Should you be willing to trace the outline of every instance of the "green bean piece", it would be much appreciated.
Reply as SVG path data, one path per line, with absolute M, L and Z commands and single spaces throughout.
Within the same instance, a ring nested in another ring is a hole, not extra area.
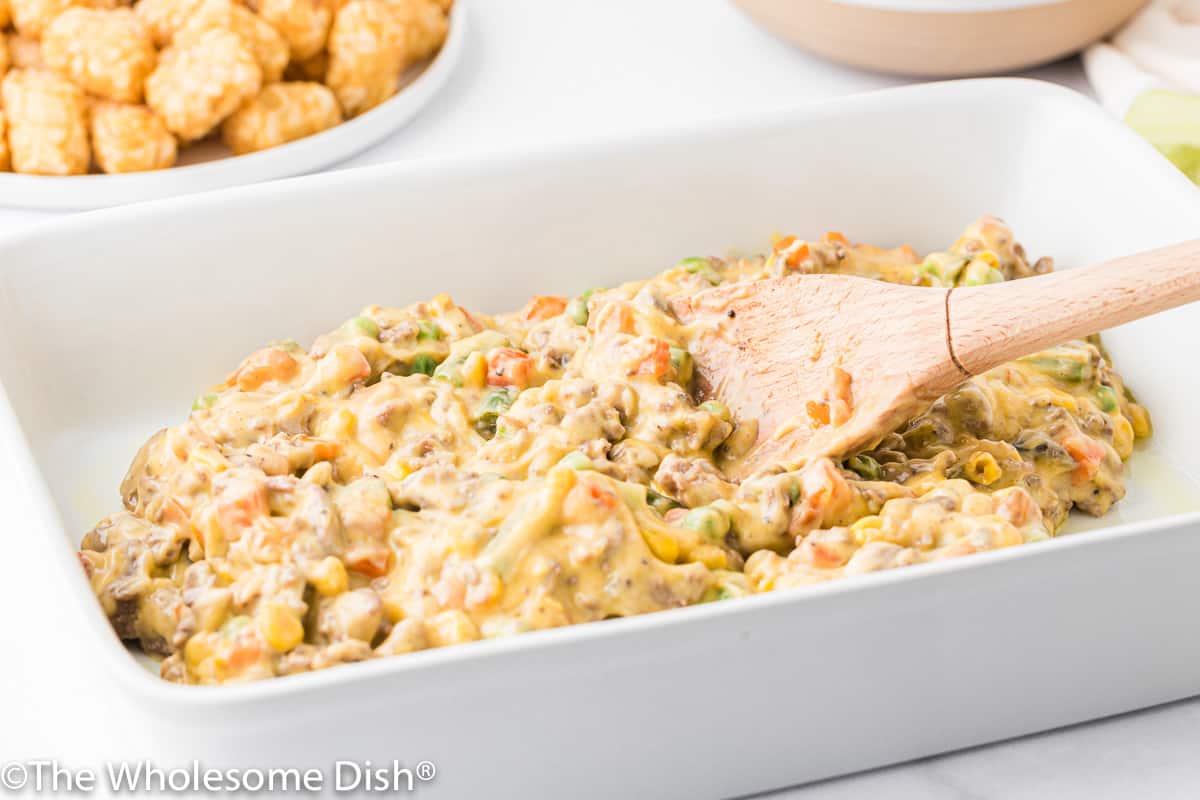
M 723 280 L 722 276 L 717 272 L 709 259 L 696 257 L 684 258 L 680 263 L 689 273 L 696 274 L 702 277 L 714 286 L 720 284 Z
M 652 489 L 647 489 L 647 504 L 661 514 L 665 514 L 668 511 L 681 505 L 673 499 Z
M 586 325 L 589 317 L 589 313 L 587 301 L 583 299 L 575 299 L 570 302 L 567 308 L 568 315 L 579 325 Z
M 438 365 L 434 370 L 432 374 L 434 379 L 443 380 L 447 381 L 456 386 L 462 386 L 462 368 L 466 360 L 466 356 L 461 356 L 451 359 L 447 359 Z
M 702 403 L 699 408 L 712 414 L 727 422 L 731 421 L 731 414 L 727 406 L 722 402 L 715 400 L 709 400 Z
M 1065 358 L 1049 356 L 1036 356 L 1020 359 L 1038 370 L 1052 377 L 1075 383 L 1082 383 L 1091 378 L 1091 364 L 1082 361 Z
M 378 339 L 379 335 L 379 327 L 377 323 L 369 317 L 363 316 L 357 316 L 352 318 L 345 324 L 344 328 L 351 332 L 374 339 Z
M 1102 383 L 1095 391 L 1094 395 L 1098 406 L 1105 412 L 1114 412 L 1119 406 L 1119 400 L 1117 394 L 1114 389 Z
M 419 353 L 413 360 L 410 365 L 410 374 L 416 374 L 418 373 L 433 376 L 438 365 L 436 361 L 431 355 L 424 353 Z
M 594 469 L 593 461 L 580 451 L 576 450 L 569 453 L 562 458 L 559 463 L 564 466 L 577 471 L 590 470 Z
M 974 260 L 966 269 L 962 277 L 962 286 L 978 286 L 1004 282 L 1004 277 L 1003 273 L 981 260 Z
M 193 402 L 192 407 L 193 411 L 206 409 L 214 405 L 218 398 L 218 394 L 210 392 L 199 395 Z
M 685 385 L 689 383 L 691 379 L 693 371 L 693 360 L 691 354 L 685 349 L 673 346 L 669 348 L 669 355 L 670 363 L 676 374 L 677 382 L 681 385 Z
M 682 526 L 696 531 L 712 539 L 719 539 L 725 536 L 730 527 L 730 522 L 727 516 L 717 509 L 710 506 L 703 506 L 689 510 L 681 522 Z
M 440 340 L 443 335 L 443 331 L 434 322 L 427 320 L 420 320 L 417 324 L 419 329 L 417 339 L 419 341 L 429 341 Z
M 850 458 L 847 463 L 849 469 L 857 474 L 864 479 L 872 481 L 879 481 L 881 474 L 881 466 L 875 459 L 870 456 L 863 454 L 858 454 Z

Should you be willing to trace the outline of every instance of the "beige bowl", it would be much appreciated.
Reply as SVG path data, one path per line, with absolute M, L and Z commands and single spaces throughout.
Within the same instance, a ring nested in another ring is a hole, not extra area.
M 950 0 L 939 7 L 963 10 L 913 11 L 896 8 L 929 6 L 936 4 L 853 0 L 733 0 L 756 21 L 785 40 L 830 59 L 863 68 L 911 75 L 937 77 L 962 76 L 1011 71 L 1051 61 L 1069 55 L 1110 34 L 1145 4 L 1147 0 L 1044 0 L 1031 2 L 983 3 L 972 0 Z M 971 6 L 990 6 L 990 10 L 973 10 Z

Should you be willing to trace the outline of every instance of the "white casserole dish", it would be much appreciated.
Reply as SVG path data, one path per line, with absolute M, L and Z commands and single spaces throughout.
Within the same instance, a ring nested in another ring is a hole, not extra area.
M 1033 255 L 1052 254 L 1063 267 L 1200 235 L 1200 193 L 1149 147 L 1078 94 L 1026 80 L 986 80 L 888 90 L 693 132 L 567 147 L 546 153 L 434 161 L 348 171 L 78 216 L 0 241 L 0 377 L 10 406 L 0 403 L 0 442 L 13 449 L 42 523 L 46 555 L 63 565 L 59 595 L 79 608 L 72 635 L 93 643 L 97 690 L 136 707 L 154 734 L 152 751 L 122 754 L 166 765 L 327 767 L 336 759 L 434 761 L 439 774 L 419 791 L 434 797 L 715 797 L 755 792 L 1059 726 L 1200 693 L 1200 638 L 1188 635 L 1200 593 L 1193 566 L 1200 561 L 1200 427 L 1193 416 L 1200 385 L 1193 349 L 1200 338 L 1200 309 L 1182 308 L 1110 333 L 1106 338 L 1119 369 L 1155 416 L 1157 435 L 1132 461 L 1129 497 L 1103 521 L 1073 521 L 1071 529 L 1104 528 L 1050 542 L 861 577 L 808 589 L 460 646 L 250 685 L 206 688 L 167 685 L 144 668 L 114 638 L 74 558 L 78 538 L 102 515 L 118 508 L 117 484 L 137 446 L 155 429 L 183 418 L 194 393 L 260 343 L 287 335 L 305 342 L 369 302 L 402 304 L 442 291 L 485 311 L 518 306 L 532 291 L 570 291 L 651 273 L 691 253 L 762 248 L 776 230 L 811 236 L 834 227 L 861 241 L 942 247 L 981 212 L 1004 216 Z

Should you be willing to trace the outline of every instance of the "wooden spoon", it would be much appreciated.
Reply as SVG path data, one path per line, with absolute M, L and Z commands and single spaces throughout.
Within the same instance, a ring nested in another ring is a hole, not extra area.
M 1099 264 L 985 287 L 940 289 L 903 286 L 859 277 L 799 274 L 717 287 L 671 303 L 674 313 L 697 332 L 691 348 L 697 364 L 699 396 L 719 399 L 743 422 L 758 420 L 757 440 L 744 457 L 725 469 L 732 479 L 741 479 L 777 462 L 793 468 L 815 457 L 841 458 L 870 447 L 969 378 L 1030 353 L 1200 299 L 1200 239 Z

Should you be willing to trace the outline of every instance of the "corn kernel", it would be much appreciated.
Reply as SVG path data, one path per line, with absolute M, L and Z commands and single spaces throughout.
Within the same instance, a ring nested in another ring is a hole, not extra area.
M 288 652 L 303 642 L 304 634 L 303 626 L 292 609 L 280 602 L 272 601 L 267 603 L 260 621 L 260 627 L 264 637 L 269 645 L 274 649 L 280 652 Z
M 990 250 L 983 250 L 975 255 L 976 259 L 984 261 L 992 267 L 996 269 L 1000 269 L 1000 263 L 998 258 L 994 252 Z
M 1051 404 L 1066 410 L 1071 413 L 1078 413 L 1078 404 L 1075 398 L 1071 395 L 1061 390 L 1047 387 L 1046 391 L 1048 400 Z
M 679 556 L 680 549 L 678 544 L 673 537 L 661 532 L 652 530 L 643 530 L 642 535 L 647 545 L 655 557 L 667 563 L 675 563 Z
M 434 647 L 446 646 L 479 639 L 479 633 L 475 624 L 467 614 L 460 610 L 454 609 L 441 612 L 425 622 L 425 630 L 429 643 Z
M 729 567 L 726 553 L 720 548 L 714 545 L 705 544 L 693 549 L 689 555 L 689 560 L 693 562 L 701 563 L 710 569 L 725 569 Z
M 463 386 L 470 388 L 480 388 L 485 384 L 487 372 L 487 360 L 482 352 L 474 352 L 467 356 L 462 369 Z
M 341 560 L 334 556 L 328 556 L 312 567 L 308 579 L 320 594 L 327 596 L 333 596 L 348 591 L 348 574 L 344 565 Z
M 1127 459 L 1132 454 L 1135 435 L 1134 427 L 1129 420 L 1119 414 L 1115 416 L 1112 442 L 1114 449 L 1122 460 Z
M 1135 437 L 1141 439 L 1149 437 L 1152 433 L 1152 424 L 1148 413 L 1145 408 L 1135 403 L 1129 404 L 1129 415 Z
M 856 542 L 860 545 L 877 537 L 883 526 L 883 519 L 877 515 L 869 515 L 859 519 L 850 526 L 850 530 Z
M 214 649 L 212 645 L 210 636 L 203 634 L 198 634 L 191 637 L 187 642 L 184 649 L 184 657 L 186 662 L 189 667 L 194 667 L 211 657 L 214 653 Z
M 977 452 L 968 459 L 964 469 L 965 475 L 973 482 L 980 485 L 990 485 L 1002 477 L 1002 470 L 991 453 L 985 452 Z

